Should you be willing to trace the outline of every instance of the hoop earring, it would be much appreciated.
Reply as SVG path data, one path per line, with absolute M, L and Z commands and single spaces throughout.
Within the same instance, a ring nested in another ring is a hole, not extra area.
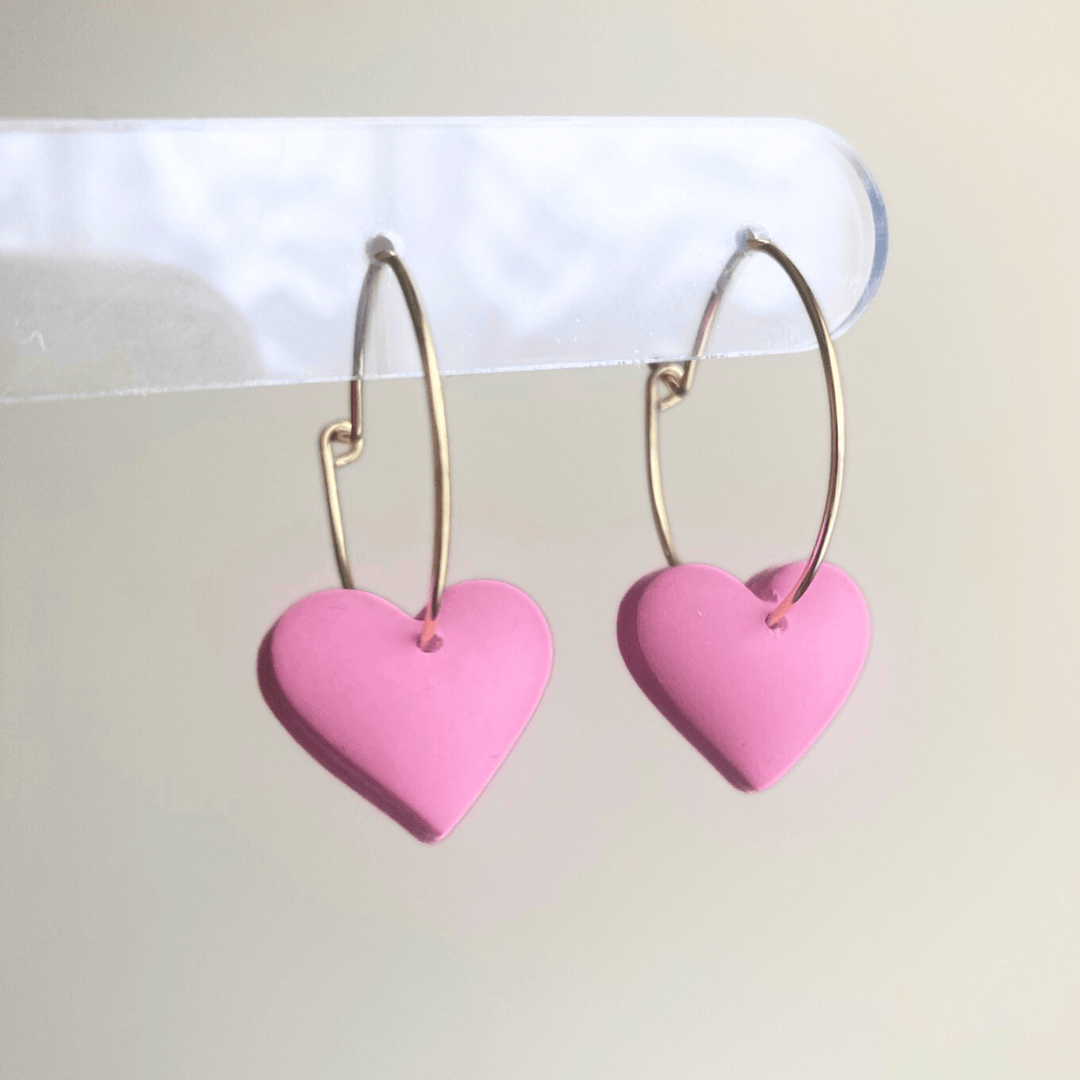
M 858 585 L 838 568 L 823 561 L 838 513 L 844 461 L 844 412 L 836 354 L 821 309 L 801 272 L 778 246 L 746 230 L 718 280 L 706 306 L 688 362 L 653 364 L 646 384 L 646 456 L 653 519 L 669 567 L 641 578 L 627 593 L 618 609 L 617 636 L 623 659 L 639 687 L 671 724 L 735 787 L 744 791 L 765 789 L 782 777 L 807 750 L 846 702 L 866 661 L 871 635 L 869 611 Z M 742 259 L 756 250 L 770 256 L 791 279 L 812 322 L 826 377 L 831 420 L 831 461 L 826 506 L 809 559 L 760 572 L 744 584 L 722 570 L 703 564 L 682 564 L 675 552 L 662 490 L 658 442 L 658 414 L 681 401 L 688 392 L 725 290 Z
M 450 472 L 446 417 L 439 371 L 430 330 L 411 277 L 389 240 L 379 235 L 367 245 L 369 263 L 357 307 L 349 419 L 332 422 L 321 432 L 319 443 L 333 544 L 342 587 L 315 593 L 288 607 L 263 640 L 258 663 L 259 684 L 267 704 L 294 739 L 327 769 L 420 840 L 430 843 L 446 836 L 478 798 L 519 737 L 542 697 L 552 666 L 551 634 L 541 610 L 525 593 L 504 582 L 474 579 L 444 589 L 450 542 Z M 386 265 L 393 271 L 406 301 L 423 364 L 432 437 L 435 494 L 434 543 L 430 584 L 424 610 L 414 618 L 378 595 L 356 589 L 347 551 L 336 478 L 336 470 L 356 460 L 363 451 L 362 383 L 368 321 L 380 270 Z M 334 445 L 347 447 L 335 456 Z

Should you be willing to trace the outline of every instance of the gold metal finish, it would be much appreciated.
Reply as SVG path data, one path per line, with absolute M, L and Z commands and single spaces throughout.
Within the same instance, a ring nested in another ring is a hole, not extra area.
M 774 629 L 810 586 L 823 560 L 838 515 L 845 453 L 843 400 L 836 354 L 821 310 L 806 280 L 790 258 L 775 244 L 747 230 L 739 235 L 737 249 L 724 267 L 711 294 L 696 335 L 691 358 L 681 362 L 665 362 L 652 365 L 646 388 L 646 450 L 650 495 L 654 520 L 662 548 L 669 565 L 678 565 L 663 495 L 659 457 L 658 428 L 659 413 L 683 399 L 691 387 L 697 363 L 702 356 L 724 292 L 739 264 L 753 251 L 760 251 L 770 256 L 785 272 L 796 288 L 813 326 L 825 373 L 830 409 L 831 439 L 830 471 L 825 508 L 811 555 L 800 577 L 790 592 L 766 618 L 767 625 Z
M 445 582 L 449 554 L 451 501 L 449 455 L 445 409 L 440 375 L 429 327 L 411 277 L 388 238 L 380 235 L 368 243 L 367 250 L 370 261 L 359 298 L 354 337 L 353 366 L 350 393 L 350 419 L 332 422 L 321 432 L 319 442 L 331 530 L 342 588 L 355 589 L 348 557 L 336 477 L 336 469 L 357 460 L 363 449 L 362 383 L 369 320 L 380 270 L 389 265 L 397 278 L 410 315 L 424 371 L 431 431 L 434 478 L 434 534 L 430 590 L 418 644 L 426 651 L 435 651 L 442 643 L 434 633 Z M 333 449 L 335 443 L 348 445 L 348 449 L 335 456 Z

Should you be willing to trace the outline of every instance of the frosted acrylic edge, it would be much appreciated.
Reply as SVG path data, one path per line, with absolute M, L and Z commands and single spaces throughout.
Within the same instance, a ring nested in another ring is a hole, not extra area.
M 845 138 L 822 125 L 814 123 L 815 127 L 828 139 L 841 154 L 861 182 L 871 208 L 875 234 L 875 248 L 869 277 L 862 295 L 850 313 L 833 333 L 834 337 L 842 336 L 859 318 L 876 295 L 883 277 L 888 257 L 889 239 L 888 217 L 883 195 L 879 185 L 865 161 Z

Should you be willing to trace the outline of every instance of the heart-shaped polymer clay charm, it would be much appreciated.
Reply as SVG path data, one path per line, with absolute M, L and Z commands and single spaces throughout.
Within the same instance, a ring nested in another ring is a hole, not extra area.
M 864 597 L 855 582 L 835 566 L 822 564 L 812 584 L 773 631 L 764 619 L 798 579 L 806 563 L 798 562 L 760 573 L 745 584 L 720 569 L 704 564 L 677 565 L 649 575 L 633 585 L 620 606 L 617 631 L 621 655 L 639 687 L 676 729 L 737 788 L 746 791 L 766 789 L 784 775 L 807 750 L 847 700 L 865 663 L 871 636 L 870 616 Z
M 295 739 L 326 768 L 423 842 L 444 838 L 478 798 L 515 743 L 539 703 L 552 666 L 552 637 L 542 612 L 526 594 L 502 581 L 476 580 L 456 584 L 444 591 L 438 624 L 441 647 L 425 652 L 418 645 L 421 623 L 379 596 L 359 590 L 334 589 L 315 593 L 290 606 L 266 636 L 259 654 L 259 684 L 269 707 Z

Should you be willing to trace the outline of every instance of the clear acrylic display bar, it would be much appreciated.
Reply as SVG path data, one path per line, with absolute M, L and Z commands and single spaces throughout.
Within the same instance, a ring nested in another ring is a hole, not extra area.
M 866 166 L 842 138 L 809 121 L 765 119 L 481 118 L 0 122 L 0 401 L 336 380 L 349 377 L 355 306 L 366 263 L 365 242 L 379 231 L 392 236 L 415 279 L 430 320 L 441 368 L 447 374 L 587 366 L 684 358 L 689 351 L 704 303 L 742 228 L 761 228 L 795 260 L 814 289 L 834 335 L 844 333 L 872 298 L 884 267 L 888 232 L 882 198 Z M 789 282 L 771 260 L 759 256 L 740 267 L 707 352 L 719 356 L 768 355 L 814 348 L 810 325 Z M 383 284 L 370 337 L 368 375 L 419 375 L 418 355 L 398 290 Z

